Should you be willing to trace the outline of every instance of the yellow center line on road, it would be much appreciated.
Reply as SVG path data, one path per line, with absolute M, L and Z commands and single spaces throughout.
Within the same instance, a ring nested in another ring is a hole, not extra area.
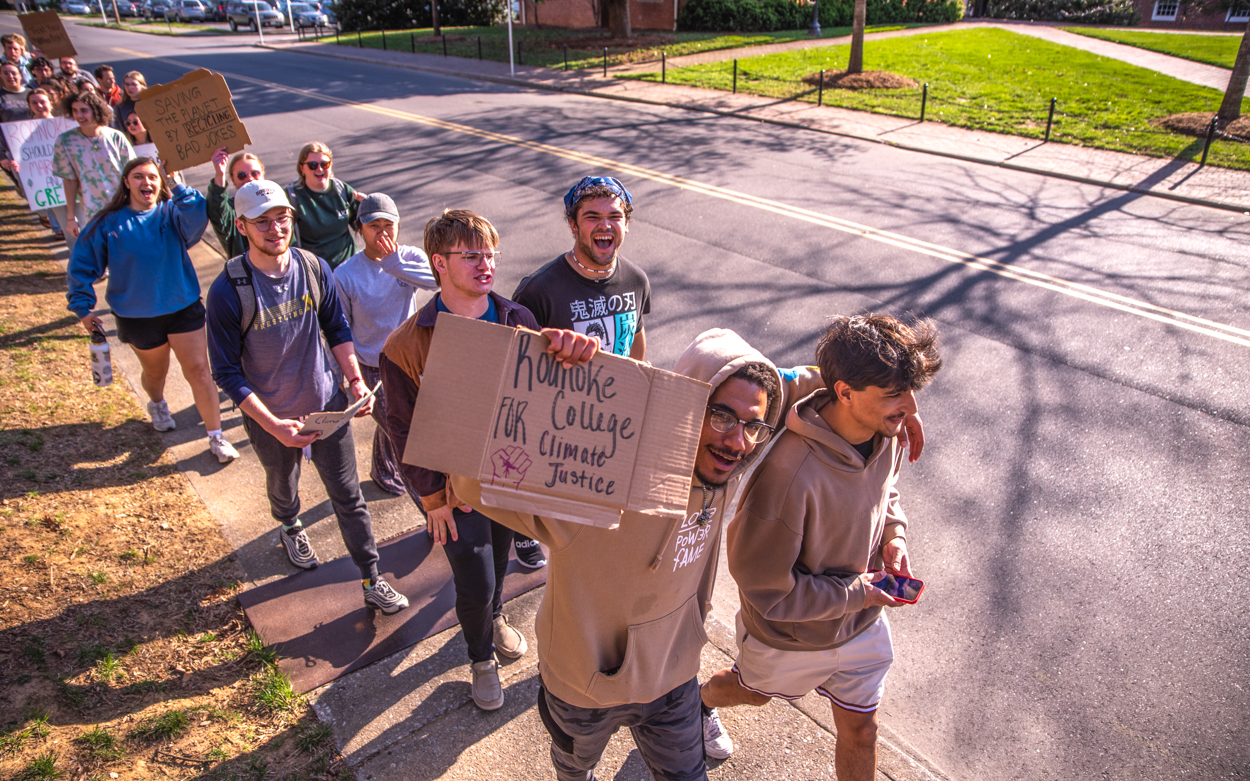
M 221 74 L 228 78 L 352 108 L 407 122 L 471 136 L 503 145 L 521 148 L 630 175 L 832 229 L 951 263 L 990 273 L 1091 303 L 1250 348 L 1250 330 L 1220 323 L 1082 284 L 920 240 L 772 200 L 626 163 L 413 113 L 340 98 L 225 71 Z M 200 67 L 177 60 L 115 47 L 118 52 L 146 59 L 153 59 L 193 70 Z

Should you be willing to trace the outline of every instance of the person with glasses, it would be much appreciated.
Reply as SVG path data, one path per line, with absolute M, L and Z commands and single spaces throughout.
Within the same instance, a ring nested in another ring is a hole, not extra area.
M 329 267 L 323 259 L 291 246 L 293 211 L 281 186 L 262 178 L 247 183 L 236 192 L 237 228 L 248 240 L 249 251 L 230 260 L 208 290 L 207 305 L 209 352 L 214 381 L 242 409 L 244 428 L 265 473 L 271 515 L 283 526 L 277 535 L 293 566 L 310 570 L 320 563 L 300 519 L 299 479 L 305 451 L 315 467 L 332 505 L 346 549 L 361 573 L 364 605 L 390 615 L 408 606 L 408 599 L 394 590 L 379 574 L 377 548 L 367 507 L 359 487 L 355 446 L 350 423 L 323 437 L 318 432 L 302 433 L 302 419 L 312 412 L 345 410 L 350 402 L 341 385 L 345 379 L 352 401 L 365 401 L 356 417 L 370 414 L 371 403 Z
M 380 355 L 386 340 L 393 331 L 418 311 L 419 291 L 437 290 L 439 286 L 426 255 L 419 247 L 398 244 L 400 218 L 394 201 L 384 193 L 373 193 L 361 202 L 358 218 L 351 227 L 363 238 L 364 248 L 333 271 L 344 311 L 353 334 L 358 359 L 366 384 L 372 388 L 380 381 Z M 373 416 L 377 424 L 374 435 L 370 476 L 378 487 L 393 495 L 408 495 L 420 506 L 420 496 L 405 478 L 399 464 L 400 459 L 386 431 L 386 395 L 383 387 L 375 394 Z
M 439 313 L 449 313 L 513 327 L 540 328 L 529 310 L 493 292 L 496 267 L 500 257 L 498 232 L 487 220 L 469 210 L 447 210 L 425 226 L 424 247 L 441 292 L 394 331 L 386 341 L 378 362 L 387 398 L 386 428 L 397 453 L 405 450 L 426 359 Z M 512 531 L 470 508 L 448 500 L 446 475 L 409 464 L 400 465 L 405 476 L 418 493 L 434 542 L 443 546 L 452 570 L 456 594 L 455 610 L 468 647 L 471 675 L 471 697 L 481 710 L 495 710 L 503 706 L 504 696 L 499 678 L 496 654 L 513 660 L 527 651 L 526 639 L 502 615 L 503 580 L 511 553 Z M 561 361 L 583 361 L 596 352 L 597 341 L 569 331 L 542 330 L 551 341 L 548 349 Z
M 840 781 L 872 781 L 876 770 L 877 712 L 893 657 L 889 623 L 881 608 L 904 605 L 875 585 L 887 573 L 912 577 L 905 535 L 909 523 L 901 507 L 897 482 L 907 452 L 901 434 L 908 418 L 917 415 L 916 393 L 928 385 L 941 368 L 936 326 L 927 320 L 908 325 L 887 314 L 835 317 L 817 347 L 816 358 L 824 386 L 798 402 L 787 413 L 785 428 L 747 484 L 727 536 L 728 566 L 739 589 L 741 606 L 736 618 L 738 653 L 734 667 L 718 671 L 701 687 L 704 706 L 719 728 L 719 716 L 711 709 L 744 704 L 762 706 L 775 696 L 793 701 L 814 690 L 830 701 L 836 730 L 835 769 Z M 725 759 L 734 749 L 722 728 L 706 745 L 709 756 Z M 735 429 L 746 416 L 722 409 L 717 427 Z
M 239 152 L 230 158 L 225 147 L 216 149 L 211 160 L 216 174 L 207 187 L 207 211 L 210 223 L 227 257 L 232 258 L 248 252 L 246 237 L 237 229 L 237 214 L 234 207 L 234 198 L 228 194 L 228 186 L 241 187 L 249 182 L 264 179 L 265 169 L 258 157 L 250 152 Z
M 164 396 L 171 354 L 176 356 L 207 432 L 209 451 L 222 463 L 232 462 L 239 454 L 222 434 L 219 398 L 210 375 L 206 348 L 205 315 L 198 278 L 187 249 L 199 241 L 207 225 L 203 195 L 183 183 L 178 175 L 169 178 L 155 160 L 141 157 L 126 163 L 113 198 L 85 227 L 67 265 L 68 305 L 88 333 L 105 330 L 102 319 L 91 312 L 97 303 L 94 285 L 106 270 L 110 271 L 105 296 L 114 316 L 119 341 L 131 346 L 141 365 L 140 383 L 149 398 L 148 409 L 154 429 L 167 432 L 177 427 Z
M 298 246 L 324 258 L 333 270 L 357 252 L 350 230 L 350 226 L 357 216 L 358 204 L 365 196 L 355 191 L 350 185 L 332 176 L 332 153 L 324 143 L 310 142 L 301 149 L 297 165 L 298 180 L 287 186 L 286 191 L 295 213 Z
M 574 242 L 572 248 L 521 281 L 512 298 L 528 308 L 542 326 L 572 330 L 598 337 L 604 351 L 645 361 L 646 343 L 642 317 L 650 312 L 650 282 L 642 269 L 619 254 L 633 214 L 632 196 L 620 181 L 611 177 L 586 177 L 574 184 L 564 197 L 564 214 Z M 514 541 L 519 563 L 533 570 L 547 564 L 540 545 L 522 534 Z

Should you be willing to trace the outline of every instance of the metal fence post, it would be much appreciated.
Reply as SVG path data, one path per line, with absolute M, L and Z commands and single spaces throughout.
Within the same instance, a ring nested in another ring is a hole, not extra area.
M 442 39 L 443 53 L 446 58 L 448 56 L 447 43 L 445 32 L 442 35 Z
M 516 41 L 516 59 L 518 65 L 523 65 L 522 52 L 522 41 L 519 36 Z
M 1216 134 L 1217 128 L 1217 117 L 1213 117 L 1208 127 L 1205 143 L 1199 168 L 1206 166 L 1205 165 L 1207 161 L 1208 153 Z
M 386 31 L 384 27 L 381 32 L 382 47 L 384 51 L 387 50 L 388 46 L 387 47 Z
M 339 37 L 339 31 L 337 27 L 335 29 L 335 35 L 336 44 L 337 46 L 340 42 Z
M 478 55 L 480 61 L 483 57 L 482 52 L 482 39 L 480 35 L 477 37 L 478 51 Z
M 922 103 L 921 105 L 919 121 L 923 123 L 925 120 L 927 104 L 927 97 L 929 85 L 925 83 L 922 90 Z
M 410 49 L 411 53 L 415 54 L 415 32 L 410 32 Z
M 603 75 L 606 79 L 608 70 L 607 47 L 603 47 Z
M 733 87 L 732 91 L 735 95 L 737 91 L 738 69 L 738 60 L 734 58 L 733 63 Z
M 826 71 L 822 69 L 819 76 L 818 95 L 818 106 L 823 106 L 823 90 Z
M 568 48 L 567 44 L 563 44 L 564 66 L 564 70 L 567 71 L 569 67 L 568 60 Z
M 363 44 L 361 38 L 361 31 L 359 27 L 357 31 L 358 43 L 358 48 L 363 48 Z
M 1044 143 L 1048 143 L 1050 139 L 1052 128 L 1057 98 L 1052 97 L 1050 104 Z
M 666 53 L 662 51 L 661 53 L 662 61 L 662 83 L 666 83 Z

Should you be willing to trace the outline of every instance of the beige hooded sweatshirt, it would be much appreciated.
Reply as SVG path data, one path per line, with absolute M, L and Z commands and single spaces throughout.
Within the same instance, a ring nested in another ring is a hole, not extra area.
M 900 505 L 896 482 L 906 452 L 897 438 L 878 438 L 867 462 L 845 439 L 833 432 L 817 412 L 832 401 L 828 391 L 822 388 L 794 405 L 787 415 L 786 428 L 750 478 L 727 534 L 728 567 L 740 590 L 742 619 L 749 635 L 775 649 L 809 651 L 838 647 L 864 630 L 880 615 L 881 607 L 864 609 L 865 593 L 857 575 L 882 567 L 881 547 L 892 539 L 904 537 L 907 521 Z
M 498 522 L 542 542 L 550 551 L 546 590 L 535 622 L 542 681 L 553 696 L 580 708 L 598 708 L 653 701 L 697 676 L 702 646 L 708 641 L 703 626 L 709 607 L 716 570 L 726 498 L 750 461 L 747 457 L 725 486 L 705 487 L 694 478 L 685 517 L 671 521 L 637 513 L 624 513 L 616 530 L 502 510 L 481 504 L 479 482 L 457 476 L 450 479 L 457 497 Z M 700 335 L 678 360 L 674 371 L 709 383 L 714 389 L 746 363 L 761 363 L 776 371 L 773 365 L 731 330 L 715 329 Z M 787 402 L 820 385 L 818 372 L 810 369 L 787 371 L 781 398 L 768 410 L 767 423 L 778 423 Z

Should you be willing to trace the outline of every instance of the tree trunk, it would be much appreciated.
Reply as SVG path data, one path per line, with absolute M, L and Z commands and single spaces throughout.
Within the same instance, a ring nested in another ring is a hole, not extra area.
M 866 14 L 866 0 L 854 0 L 852 38 L 847 73 L 861 73 L 863 69 L 863 42 Z
M 613 39 L 629 39 L 632 35 L 632 30 L 628 0 L 604 0 L 607 6 L 610 33 Z
M 1250 24 L 1248 24 L 1239 47 L 1236 59 L 1222 103 L 1217 115 L 1219 127 L 1223 127 L 1240 117 L 1242 100 L 1245 94 L 1248 80 L 1250 76 Z
M 431 1 L 433 36 L 439 36 L 441 31 L 439 19 L 438 0 L 431 0 Z M 508 8 L 508 12 L 511 13 L 511 8 L 509 4 Z

